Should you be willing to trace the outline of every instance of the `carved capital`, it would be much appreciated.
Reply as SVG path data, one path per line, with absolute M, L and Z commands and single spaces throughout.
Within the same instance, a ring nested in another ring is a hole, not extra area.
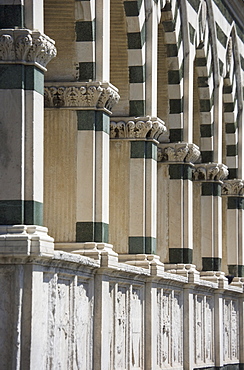
M 227 166 L 223 164 L 213 163 L 210 163 L 206 164 L 196 164 L 194 169 L 193 170 L 193 179 L 199 181 L 223 181 L 228 175 L 228 170 Z
M 164 122 L 160 119 L 156 117 L 145 116 L 147 117 L 136 117 L 132 119 L 130 117 L 126 118 L 112 117 L 110 124 L 110 138 L 125 138 L 129 139 L 140 138 L 146 139 L 145 138 L 159 139 L 157 138 L 166 131 L 166 127 Z
M 26 29 L 2 29 L 0 32 L 0 63 L 4 63 L 8 62 L 15 63 L 32 64 L 36 64 L 41 67 L 45 68 L 48 63 L 52 58 L 56 56 L 57 52 L 55 46 L 54 47 L 55 42 L 47 36 L 43 34 L 38 31 L 33 31 Z
M 237 196 L 239 195 L 243 196 L 244 194 L 244 180 L 238 179 L 232 179 L 230 180 L 225 180 L 222 185 L 222 195 L 233 195 Z
M 119 97 L 118 90 L 112 84 L 108 83 L 102 83 L 98 81 L 91 82 L 74 82 L 73 84 L 64 82 L 58 83 L 46 83 L 44 90 L 45 107 L 48 108 L 84 108 L 105 109 L 111 112 L 113 106 L 119 101 Z
M 181 143 L 175 143 L 159 144 L 158 153 L 158 161 L 181 162 L 193 163 L 196 162 L 200 155 L 199 147 L 194 144 L 190 144 L 183 142 Z

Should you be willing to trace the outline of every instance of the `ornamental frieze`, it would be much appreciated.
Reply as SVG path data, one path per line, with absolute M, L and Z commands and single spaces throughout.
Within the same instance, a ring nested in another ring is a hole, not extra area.
M 5 63 L 9 62 L 14 63 L 33 64 L 37 64 L 44 68 L 45 68 L 49 61 L 56 56 L 57 52 L 55 46 L 54 47 L 55 42 L 47 36 L 43 34 L 38 31 L 33 31 L 26 29 L 2 29 L 0 32 L 0 63 L 3 62 Z
M 102 83 L 98 81 L 91 82 L 80 82 L 68 83 L 64 82 L 58 83 L 46 83 L 44 90 L 44 96 L 45 108 L 91 108 L 95 109 L 99 108 L 108 110 L 110 112 L 115 104 L 118 103 L 120 97 L 117 89 L 112 84 L 108 83 Z
M 227 166 L 223 164 L 213 163 L 209 163 L 207 164 L 196 164 L 194 169 L 193 170 L 193 178 L 194 180 L 203 181 L 223 181 L 228 175 L 228 170 Z
M 153 117 L 147 116 L 146 117 L 126 118 L 125 117 L 121 118 L 113 117 L 110 123 L 110 139 L 121 138 L 128 138 L 126 139 L 135 138 L 143 138 L 143 139 L 147 138 L 158 139 L 160 135 L 166 133 L 166 128 L 165 124 L 161 119 Z
M 198 146 L 194 144 L 190 144 L 183 142 L 181 143 L 175 143 L 159 144 L 158 153 L 158 161 L 161 162 L 169 161 L 170 162 L 180 162 L 195 163 L 198 159 L 200 156 L 200 152 Z
M 222 195 L 236 195 L 234 196 L 242 195 L 243 197 L 244 193 L 244 180 L 238 179 L 230 179 L 232 180 L 227 180 L 223 182 L 222 187 Z

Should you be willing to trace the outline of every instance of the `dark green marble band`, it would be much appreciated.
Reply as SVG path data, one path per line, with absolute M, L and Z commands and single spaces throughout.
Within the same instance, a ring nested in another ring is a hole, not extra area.
M 202 271 L 220 271 L 221 269 L 221 258 L 215 257 L 203 257 L 202 260 Z
M 0 200 L 0 224 L 3 225 L 26 224 L 27 225 L 43 225 L 43 204 L 39 202 L 33 201 L 9 200 Z
M 82 131 L 83 130 L 89 130 L 102 131 L 108 134 L 110 133 L 110 120 L 109 116 L 105 113 L 101 111 L 89 110 L 84 110 L 80 111 L 77 111 L 77 129 Z
M 129 253 L 132 254 L 155 254 L 156 252 L 156 238 L 152 237 L 129 237 Z
M 109 225 L 105 223 L 101 222 L 77 222 L 76 225 L 76 242 L 95 242 L 108 243 L 109 235 Z
M 190 264 L 192 263 L 193 251 L 192 249 L 186 248 L 169 248 L 169 263 L 174 264 L 182 263 L 186 264 Z

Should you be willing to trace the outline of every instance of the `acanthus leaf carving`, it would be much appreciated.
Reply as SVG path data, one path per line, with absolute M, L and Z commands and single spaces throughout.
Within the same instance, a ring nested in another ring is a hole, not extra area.
M 90 82 L 78 83 L 76 82 L 71 85 L 68 83 L 64 83 L 64 82 L 59 85 L 55 84 L 55 86 L 51 83 L 47 83 L 44 89 L 45 105 L 46 108 L 56 108 L 65 107 L 67 108 L 78 107 L 82 108 L 91 107 L 95 109 L 105 109 L 111 111 L 112 107 L 118 102 L 119 98 L 118 90 L 112 85 L 108 83 L 101 84 L 103 83 L 92 81 L 94 82 Z
M 166 131 L 165 123 L 159 119 L 148 116 L 146 117 L 136 117 L 132 119 L 131 118 L 125 119 L 124 117 L 121 119 L 114 117 L 111 119 L 110 128 L 110 134 L 111 138 L 141 138 L 145 139 L 146 138 L 157 139 L 160 135 Z
M 52 58 L 56 56 L 57 52 L 55 46 L 54 47 L 55 42 L 47 36 L 43 34 L 38 31 L 33 31 L 26 29 L 2 29 L 0 32 L 0 61 L 16 62 L 28 64 L 33 64 L 38 63 L 40 66 L 45 68 L 48 63 Z
M 199 159 L 200 153 L 199 148 L 194 144 L 190 144 L 183 142 L 181 143 L 173 143 L 161 144 L 159 145 L 158 156 L 158 161 L 180 162 L 193 163 Z
M 244 193 L 244 180 L 240 179 L 230 179 L 232 180 L 227 180 L 223 182 L 222 187 L 222 194 L 225 195 L 243 195 Z
M 194 180 L 203 181 L 223 181 L 228 175 L 228 170 L 227 166 L 223 164 L 213 163 L 207 163 L 209 164 L 203 163 L 205 164 L 196 164 L 194 169 L 193 172 L 193 176 Z

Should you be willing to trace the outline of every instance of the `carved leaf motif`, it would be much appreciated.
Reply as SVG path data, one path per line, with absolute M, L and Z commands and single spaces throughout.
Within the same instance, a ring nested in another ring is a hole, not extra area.
M 24 36 L 19 36 L 16 41 L 16 56 L 18 60 L 27 60 L 27 56 L 32 45 L 32 39 L 29 33 L 28 35 Z
M 7 34 L 4 34 L 0 36 L 0 60 L 12 60 L 15 58 L 14 45 L 14 41 L 12 36 Z

